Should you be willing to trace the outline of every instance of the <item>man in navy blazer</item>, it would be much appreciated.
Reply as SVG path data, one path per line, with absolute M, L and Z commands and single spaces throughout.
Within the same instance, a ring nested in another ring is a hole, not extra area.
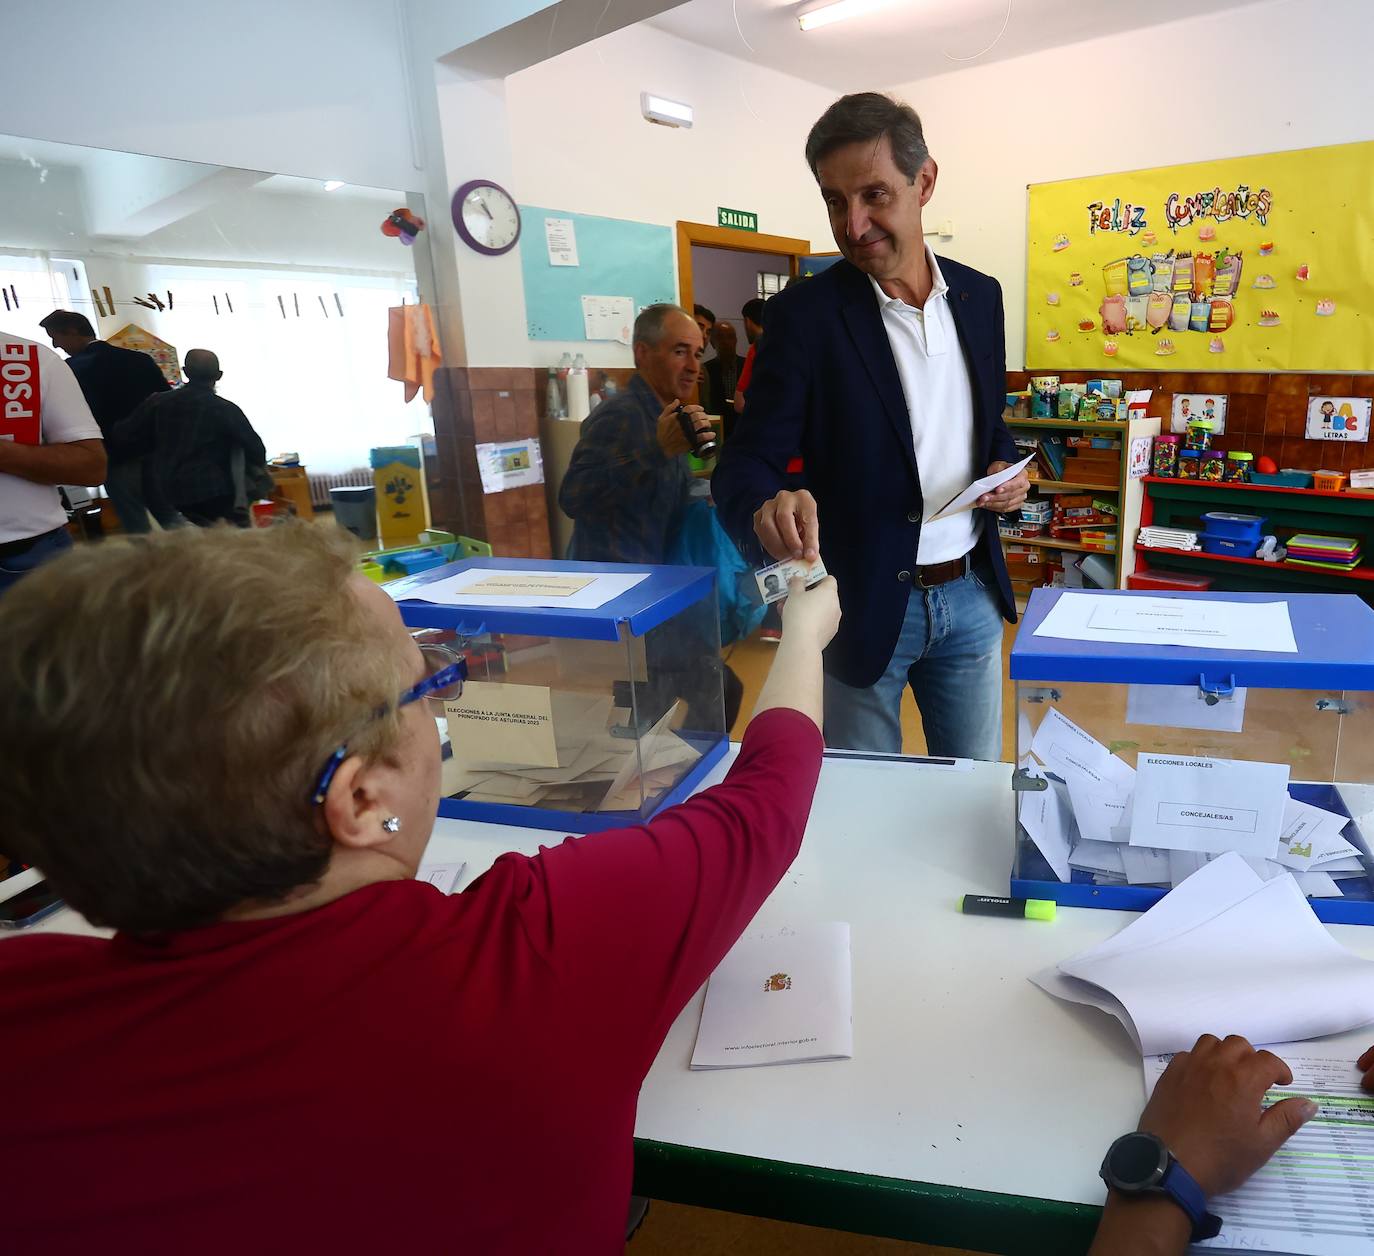
M 975 479 L 1009 466 L 1018 453 L 1004 422 L 1005 354 L 1002 298 L 996 280 L 926 249 L 921 214 L 938 176 L 915 111 L 881 94 L 863 93 L 839 99 L 812 128 L 805 153 L 825 201 L 842 262 L 771 299 L 745 408 L 713 477 L 713 492 L 725 527 L 740 541 L 748 538 L 774 559 L 821 556 L 839 585 L 844 620 L 826 656 L 826 740 L 831 745 L 886 752 L 901 750 L 900 701 L 908 682 L 918 702 L 930 753 L 994 760 L 1001 758 L 1002 619 L 1015 620 L 1015 608 L 992 513 L 1018 512 L 1029 485 L 1024 471 L 978 500 L 976 508 L 936 520 L 943 506 Z M 800 451 L 807 489 L 787 490 L 785 465 Z

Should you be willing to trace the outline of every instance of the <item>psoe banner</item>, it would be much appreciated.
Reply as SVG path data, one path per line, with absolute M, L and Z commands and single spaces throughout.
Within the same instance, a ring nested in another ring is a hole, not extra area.
M 1374 141 L 1103 175 L 1029 186 L 1026 361 L 1029 369 L 1216 371 L 1286 370 L 1364 372 L 1374 370 Z

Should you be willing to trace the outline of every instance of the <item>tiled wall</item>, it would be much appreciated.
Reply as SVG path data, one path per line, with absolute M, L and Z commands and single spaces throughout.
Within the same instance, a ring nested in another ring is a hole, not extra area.
M 1059 378 L 1066 383 L 1101 377 L 1122 378 L 1124 389 L 1154 389 L 1149 414 L 1162 416 L 1166 432 L 1174 393 L 1225 394 L 1228 398 L 1225 433 L 1215 442 L 1223 449 L 1245 449 L 1259 457 L 1267 454 L 1282 468 L 1341 470 L 1374 466 L 1374 447 L 1367 443 L 1324 442 L 1304 439 L 1308 400 L 1315 395 L 1374 397 L 1374 374 L 1238 373 L 1128 373 L 1059 371 Z M 1027 389 L 1033 372 L 1007 372 L 1007 391 Z

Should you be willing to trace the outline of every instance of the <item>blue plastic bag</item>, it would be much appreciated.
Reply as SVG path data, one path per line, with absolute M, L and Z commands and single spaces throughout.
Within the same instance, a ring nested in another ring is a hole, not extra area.
M 748 636 L 763 622 L 767 607 L 760 600 L 752 568 L 742 556 L 718 521 L 714 508 L 705 500 L 694 500 L 684 508 L 676 535 L 670 543 L 665 558 L 669 564 L 708 567 L 716 570 L 721 640 L 723 647 Z

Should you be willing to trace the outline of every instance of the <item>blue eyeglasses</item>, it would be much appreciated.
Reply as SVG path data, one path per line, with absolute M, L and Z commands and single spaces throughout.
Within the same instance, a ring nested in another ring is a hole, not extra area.
M 468 674 L 467 660 L 464 656 L 442 645 L 425 644 L 419 647 L 427 669 L 426 677 L 400 695 L 393 709 L 398 710 L 418 700 L 428 699 L 442 708 L 446 702 L 456 700 L 463 693 L 463 684 Z M 339 767 L 348 755 L 348 742 L 343 742 L 335 749 L 321 771 L 311 795 L 311 805 L 316 806 L 322 803 Z M 388 708 L 380 708 L 373 716 L 379 719 L 387 713 Z

